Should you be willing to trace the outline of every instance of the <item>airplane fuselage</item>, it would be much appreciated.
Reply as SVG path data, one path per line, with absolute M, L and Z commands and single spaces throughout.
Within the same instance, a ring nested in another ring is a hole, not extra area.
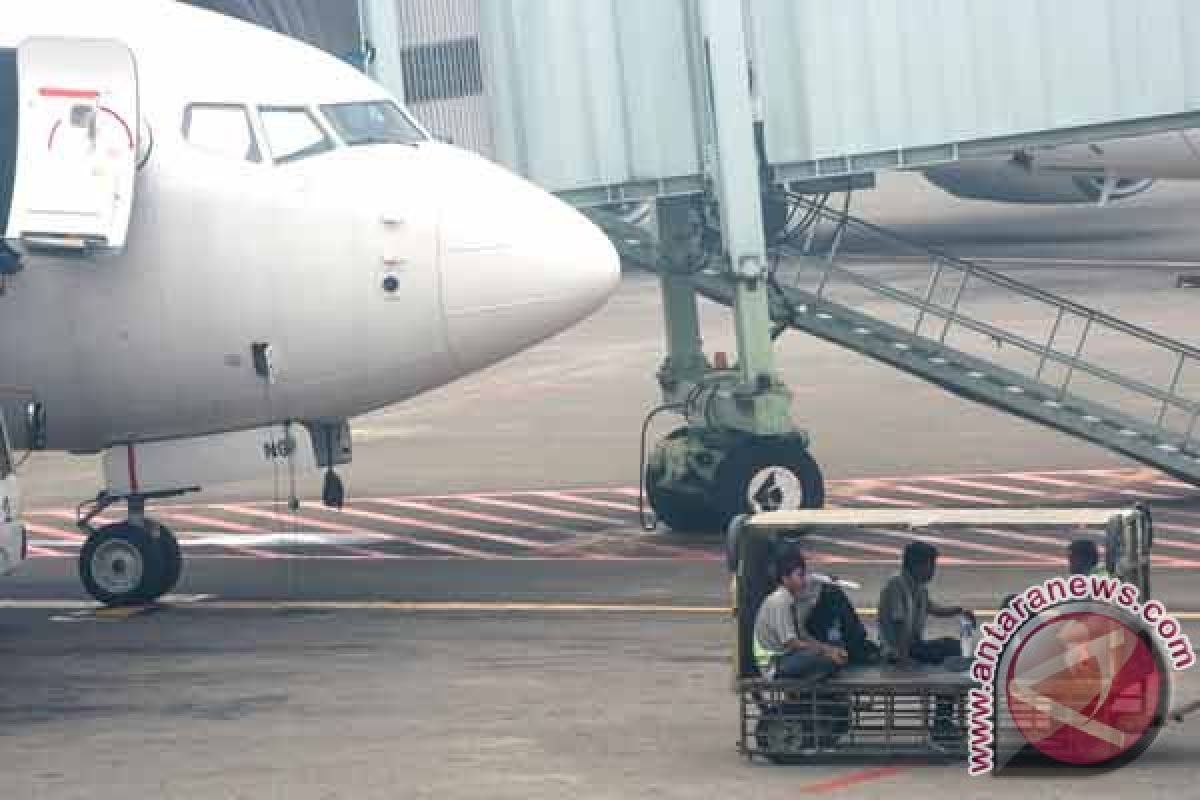
M 127 43 L 137 60 L 144 162 L 138 171 L 126 249 L 79 256 L 27 248 L 22 272 L 9 278 L 0 301 L 0 384 L 30 387 L 46 408 L 48 447 L 90 452 L 120 441 L 170 438 L 249 428 L 281 420 L 344 419 L 392 404 L 502 359 L 570 325 L 601 305 L 616 283 L 617 261 L 606 239 L 573 209 L 477 156 L 430 140 L 351 146 L 329 116 L 331 105 L 389 101 L 384 90 L 345 64 L 282 37 L 194 9 L 154 3 L 147 20 L 118 5 L 103 15 L 85 3 L 31 4 L 0 27 L 0 48 L 14 48 L 30 36 L 110 37 Z M 258 159 L 207 150 L 189 138 L 188 114 L 195 109 L 240 109 L 249 123 Z M 268 126 L 271 110 L 302 112 L 327 140 L 326 150 L 282 161 Z M 254 368 L 254 345 L 269 345 L 274 365 L 272 380 Z M 56 5 L 74 8 L 75 17 L 53 13 Z

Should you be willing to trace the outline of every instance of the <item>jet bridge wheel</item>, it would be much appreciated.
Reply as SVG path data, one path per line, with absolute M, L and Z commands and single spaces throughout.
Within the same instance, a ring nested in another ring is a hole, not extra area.
M 130 605 L 152 601 L 161 595 L 169 577 L 165 539 L 159 540 L 143 528 L 128 522 L 122 522 L 100 528 L 90 535 L 83 546 L 79 560 L 80 577 L 88 593 L 100 602 L 110 606 Z
M 648 468 L 646 479 L 646 495 L 650 505 L 659 520 L 676 532 L 707 533 L 719 530 L 719 515 L 710 503 L 701 495 L 664 488 L 657 483 L 662 477 Z
M 809 452 L 804 440 L 794 436 L 751 437 L 734 446 L 721 462 L 716 472 L 714 494 L 718 511 L 718 521 L 724 526 L 737 515 L 773 511 L 785 511 L 823 507 L 825 498 L 824 480 L 820 468 Z
M 658 520 L 676 532 L 703 533 L 719 531 L 721 527 L 716 509 L 705 495 L 698 492 L 691 492 L 670 488 L 664 485 L 666 468 L 655 456 L 645 468 L 644 483 L 646 497 Z M 687 436 L 687 428 L 679 428 L 667 435 L 666 441 L 678 440 Z

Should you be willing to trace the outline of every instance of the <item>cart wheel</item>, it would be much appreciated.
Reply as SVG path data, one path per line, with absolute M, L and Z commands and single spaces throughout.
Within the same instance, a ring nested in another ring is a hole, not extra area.
M 792 765 L 804 763 L 806 757 L 804 753 L 814 753 L 816 749 L 811 746 L 811 729 L 797 721 L 768 717 L 759 718 L 755 731 L 756 742 L 760 753 L 770 762 L 777 765 Z

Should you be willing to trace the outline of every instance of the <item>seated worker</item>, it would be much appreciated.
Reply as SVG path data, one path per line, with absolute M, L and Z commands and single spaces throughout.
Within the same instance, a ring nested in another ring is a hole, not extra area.
M 880 636 L 884 659 L 899 663 L 915 662 L 927 664 L 941 664 L 945 659 L 962 656 L 960 639 L 947 637 L 933 640 L 925 640 L 925 627 L 928 616 L 941 617 L 967 616 L 974 625 L 975 619 L 973 613 L 959 606 L 941 606 L 931 601 L 928 586 L 936 572 L 937 548 L 927 543 L 913 540 L 903 549 L 901 573 L 891 578 L 881 591 L 878 609 Z
M 847 652 L 849 665 L 875 664 L 880 660 L 879 647 L 870 638 L 850 599 L 841 587 L 831 582 L 820 583 L 820 593 L 816 604 L 813 608 L 805 625 L 807 632 L 821 642 L 843 646 Z
M 783 553 L 777 561 L 778 588 L 765 598 L 757 613 L 754 631 L 754 655 L 760 674 L 769 679 L 823 679 L 850 661 L 852 653 L 859 661 L 870 651 L 865 629 L 841 588 L 816 582 L 808 578 L 806 561 L 802 553 L 793 549 Z M 830 643 L 830 635 L 835 629 L 841 633 L 842 643 Z
M 937 605 L 930 599 L 928 585 L 935 575 L 938 552 L 935 546 L 919 541 L 912 541 L 903 549 L 901 573 L 891 578 L 881 591 L 878 611 L 881 643 L 885 660 L 904 665 L 913 662 L 939 665 L 948 659 L 962 657 L 960 639 L 947 637 L 933 640 L 925 640 L 925 626 L 928 616 L 943 617 L 966 616 L 975 625 L 974 613 L 963 608 Z M 954 696 L 938 697 L 931 736 L 935 746 L 952 745 L 961 739 L 962 733 L 954 723 Z
M 1095 542 L 1089 539 L 1080 538 L 1070 541 L 1067 550 L 1068 575 L 1094 575 L 1105 577 L 1109 575 L 1107 569 L 1100 562 L 1100 556 L 1099 549 Z M 1018 595 L 1009 593 L 1003 600 L 1001 608 L 1008 606 Z
M 1107 570 L 1100 563 L 1099 549 L 1095 542 L 1089 539 L 1080 538 L 1071 541 L 1068 547 L 1068 570 L 1070 575 L 1089 575 L 1108 576 Z

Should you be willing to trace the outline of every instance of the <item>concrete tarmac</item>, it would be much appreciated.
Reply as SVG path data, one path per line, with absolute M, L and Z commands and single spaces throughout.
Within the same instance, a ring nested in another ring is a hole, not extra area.
M 728 577 L 719 561 L 687 558 L 594 559 L 474 559 L 192 558 L 172 608 L 130 615 L 91 614 L 67 558 L 37 559 L 0 585 L 0 798 L 61 800 L 106 795 L 172 798 L 323 798 L 790 797 L 800 794 L 903 798 L 945 793 L 984 798 L 1185 797 L 1194 793 L 1200 722 L 1174 727 L 1138 763 L 1100 779 L 968 779 L 964 767 L 771 767 L 747 764 L 735 751 L 736 701 L 729 688 Z M 355 464 L 344 472 L 352 497 L 635 486 L 638 425 L 656 398 L 653 376 L 662 352 L 657 290 L 649 275 L 631 274 L 607 308 L 577 329 L 491 370 L 356 423 Z M 1012 208 L 954 200 L 906 174 L 859 198 L 859 213 L 966 256 L 986 256 L 1019 277 L 1195 344 L 1198 294 L 1174 287 L 1200 253 L 1193 220 L 1200 187 L 1167 185 L 1111 208 Z M 795 414 L 813 433 L 814 450 L 831 480 L 1026 470 L 1129 468 L 1124 459 L 965 401 L 815 340 L 792 334 L 780 341 L 780 364 L 796 391 Z M 994 608 L 998 596 L 1051 574 L 1052 566 L 984 567 L 945 565 L 938 579 L 939 595 L 978 608 Z M 62 508 L 94 493 L 98 485 L 93 461 L 38 455 L 26 482 L 35 509 Z M 1185 566 L 1156 572 L 1155 592 L 1174 610 L 1200 612 L 1194 569 Z M 214 488 L 204 501 L 274 500 L 288 489 L 269 480 Z M 855 600 L 869 608 L 891 566 L 850 562 L 838 571 L 865 584 Z M 707 305 L 703 314 L 707 350 L 732 349 L 727 313 Z M 983 301 L 1021 323 L 1030 312 L 997 296 Z M 1176 693 L 1180 701 L 1200 696 L 1200 680 L 1185 672 Z M 1122 364 L 1137 357 L 1116 347 L 1105 355 Z M 299 491 L 313 498 L 320 485 L 306 478 Z M 608 530 L 610 544 L 637 531 Z

